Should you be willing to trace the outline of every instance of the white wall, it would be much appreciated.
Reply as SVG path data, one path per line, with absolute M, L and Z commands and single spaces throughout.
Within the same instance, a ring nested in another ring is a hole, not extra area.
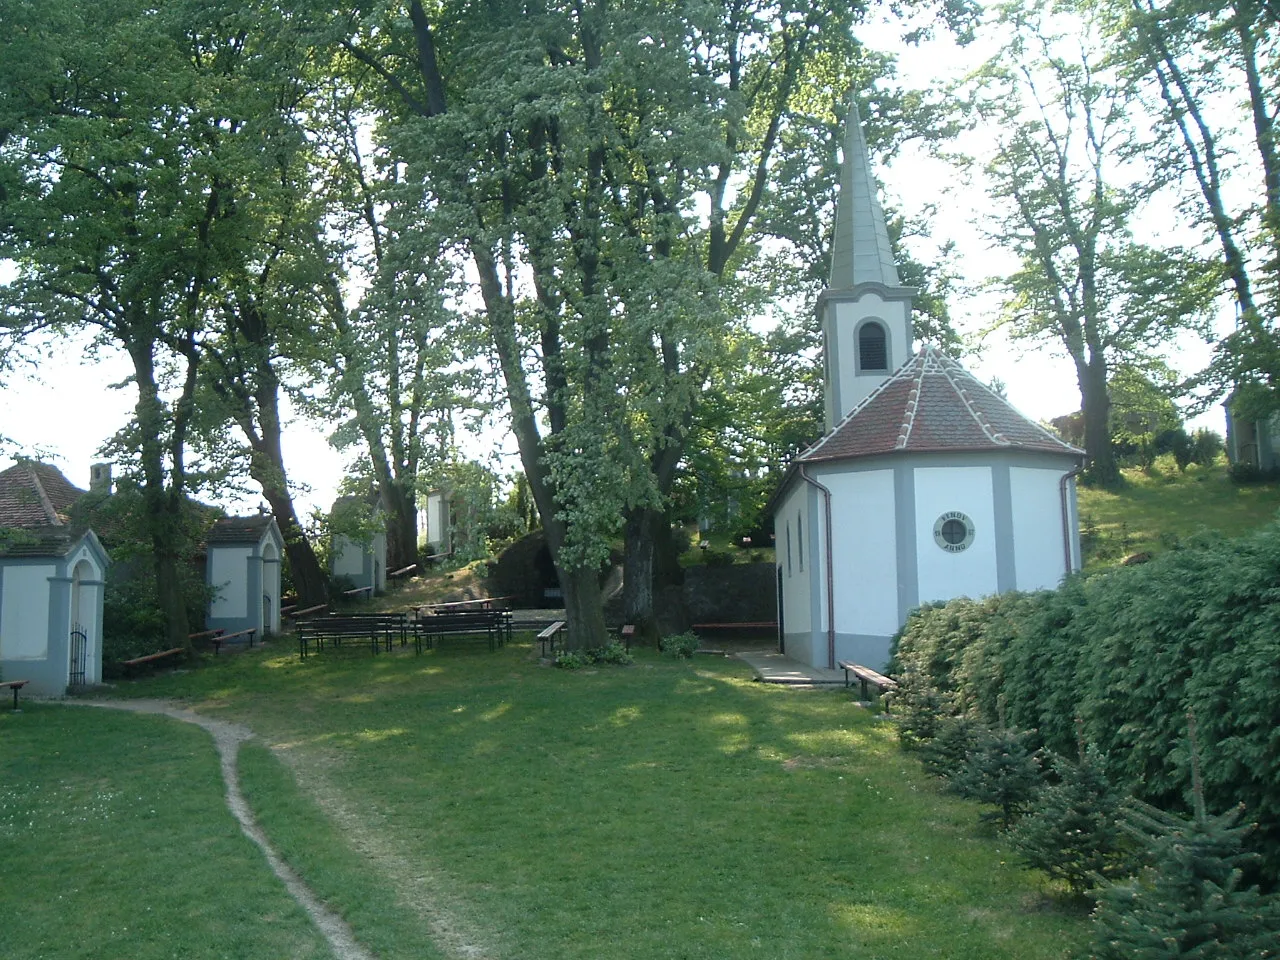
M 93 552 L 83 544 L 70 559 L 66 566 L 67 570 L 74 570 L 76 564 L 82 561 L 86 562 L 90 568 L 90 574 L 82 578 L 86 580 L 102 580 L 105 573 L 98 563 Z
M 989 467 L 935 467 L 914 470 L 917 566 L 919 603 L 952 599 L 960 596 L 979 597 L 997 593 L 997 575 L 992 473 Z M 934 523 L 944 512 L 961 511 L 974 522 L 975 536 L 970 546 L 962 552 L 950 553 L 940 548 L 934 540 Z
M 384 593 L 386 588 L 387 560 L 387 539 L 385 533 L 375 534 L 371 547 L 375 566 L 373 586 L 376 593 Z
M 57 569 L 51 565 L 8 565 L 0 573 L 0 660 L 43 660 L 48 658 L 50 591 L 49 578 L 55 575 Z
M 336 535 L 335 540 L 335 556 L 333 562 L 333 575 L 338 576 L 360 576 L 363 572 L 363 547 L 344 535 Z
M 810 594 L 811 569 L 807 559 L 801 573 L 798 553 L 800 536 L 797 530 L 797 513 L 805 517 L 805 550 L 810 548 L 809 539 L 812 531 L 808 530 L 806 484 L 801 480 L 795 484 L 775 516 L 775 550 L 776 562 L 782 573 L 784 628 L 787 635 L 813 630 Z M 790 564 L 788 560 L 787 543 L 788 533 L 790 537 Z
M 836 300 L 828 308 L 831 312 L 827 327 L 828 373 L 838 384 L 840 410 L 830 408 L 836 402 L 835 391 L 829 386 L 824 391 L 829 429 L 903 364 L 908 356 L 907 330 L 908 324 L 906 301 L 885 300 L 872 290 L 864 290 L 858 301 Z M 857 375 L 856 331 L 860 322 L 869 318 L 879 319 L 887 332 L 888 371 Z
M 447 548 L 448 503 L 442 491 L 428 493 L 426 511 L 426 541 L 434 553 Z
M 253 547 L 228 547 L 218 546 L 208 552 L 209 583 L 218 592 L 210 606 L 210 617 L 243 617 L 247 610 L 247 561 L 253 551 Z
M 898 616 L 896 511 L 893 470 L 875 470 L 818 477 L 832 492 L 833 558 L 836 573 L 835 596 L 835 617 L 837 632 L 879 635 L 892 635 L 899 627 Z
M 1010 477 L 1016 568 L 1016 587 L 1021 590 L 1051 589 L 1057 586 L 1066 572 L 1066 558 L 1064 546 L 1060 481 L 1066 471 L 1057 469 L 1011 468 Z

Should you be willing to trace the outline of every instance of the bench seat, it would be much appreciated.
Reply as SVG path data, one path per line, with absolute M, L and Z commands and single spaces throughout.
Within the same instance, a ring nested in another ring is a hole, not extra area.
M 187 653 L 186 648 L 172 648 L 167 650 L 160 651 L 147 655 L 119 662 L 125 667 L 127 675 L 131 675 L 134 668 L 170 657 Z
M 898 687 L 898 682 L 870 668 L 850 661 L 839 661 L 838 665 L 845 673 L 845 687 L 851 686 L 852 678 L 856 678 L 860 681 L 861 697 L 864 701 L 870 700 L 870 687 L 875 686 L 880 694 L 890 694 L 896 691 Z M 889 709 L 889 697 L 885 696 L 886 714 Z
M 227 634 L 223 634 L 221 630 L 217 632 L 221 635 L 214 637 L 211 641 L 215 651 L 215 656 L 219 653 L 222 645 L 228 643 L 242 643 L 246 642 L 249 647 L 253 646 L 254 638 L 257 632 L 257 628 L 251 628 Z
M 311 651 L 311 643 L 315 644 L 315 652 L 319 652 L 328 644 L 339 648 L 345 640 L 369 641 L 371 652 L 375 654 L 382 648 L 390 651 L 396 638 L 405 646 L 410 635 L 409 620 L 406 613 L 365 614 L 338 614 L 299 621 L 297 625 L 300 658 L 305 660 Z M 421 652 L 421 637 L 413 630 L 416 652 Z
M 554 654 L 556 638 L 566 625 L 564 621 L 555 621 L 546 627 L 537 635 L 536 639 L 540 644 L 540 655 L 545 657 L 549 649 Z
M 8 688 L 12 690 L 13 702 L 13 712 L 19 712 L 18 701 L 18 692 L 31 681 L 28 680 L 12 680 L 8 681 L 0 681 L 0 689 Z

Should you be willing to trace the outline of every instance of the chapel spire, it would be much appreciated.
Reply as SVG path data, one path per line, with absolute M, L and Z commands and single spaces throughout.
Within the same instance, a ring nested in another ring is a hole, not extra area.
M 861 120 L 855 103 L 851 103 L 833 236 L 830 286 L 819 296 L 818 309 L 824 340 L 824 406 L 826 429 L 830 430 L 912 355 L 911 303 L 916 290 L 902 286 L 893 257 L 883 210 L 879 204 Z
M 887 287 L 898 287 L 900 283 L 890 244 L 884 213 L 877 196 L 877 187 L 871 172 L 869 154 L 857 104 L 855 100 L 850 104 L 835 221 L 829 290 L 851 290 L 860 283 L 877 282 Z

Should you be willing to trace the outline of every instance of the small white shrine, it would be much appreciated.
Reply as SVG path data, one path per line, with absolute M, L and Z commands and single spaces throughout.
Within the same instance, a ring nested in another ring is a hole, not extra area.
M 229 634 L 254 628 L 259 638 L 279 632 L 281 623 L 281 566 L 283 550 L 283 538 L 273 516 L 264 513 L 255 516 L 221 518 L 213 526 L 206 540 L 206 580 L 212 591 L 205 624 L 206 630 L 221 629 Z
M 56 467 L 32 461 L 22 461 L 0 473 L 0 672 L 6 680 L 29 680 L 29 692 L 45 696 L 62 696 L 71 688 L 101 683 L 105 576 L 110 560 L 94 532 L 73 522 L 70 508 L 86 492 L 71 485 Z

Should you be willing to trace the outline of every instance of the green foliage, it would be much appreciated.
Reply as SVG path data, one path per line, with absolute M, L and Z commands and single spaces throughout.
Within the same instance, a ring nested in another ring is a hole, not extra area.
M 1001 321 L 1012 336 L 1052 342 L 1070 356 L 1078 373 L 1089 472 L 1100 485 L 1111 485 L 1119 479 L 1110 440 L 1108 372 L 1128 360 L 1139 362 L 1170 341 L 1178 329 L 1206 330 L 1219 290 L 1219 270 L 1193 251 L 1171 245 L 1161 236 L 1144 243 L 1133 230 L 1162 183 L 1130 159 L 1141 150 L 1145 133 L 1130 111 L 1136 90 L 1105 66 L 1110 52 L 1095 27 L 1083 18 L 1062 19 L 1047 2 L 1028 2 L 1000 5 L 998 15 L 1011 40 L 975 74 L 970 87 L 972 112 L 982 120 L 987 159 L 984 171 L 994 209 L 992 235 L 1017 258 L 1017 269 L 997 281 L 1005 293 Z
M 911 670 L 898 676 L 898 688 L 893 699 L 894 710 L 902 743 L 908 749 L 921 746 L 937 737 L 944 718 L 942 699 L 927 677 L 917 670 Z
M 634 659 L 621 643 L 612 642 L 600 647 L 561 651 L 553 660 L 553 665 L 559 668 L 573 670 L 592 665 L 617 665 L 624 666 L 634 664 Z
M 123 480 L 110 497 L 91 495 L 80 500 L 73 509 L 73 523 L 92 526 L 112 560 L 105 579 L 103 619 L 103 675 L 111 676 L 119 661 L 169 648 L 165 614 L 158 595 L 153 571 L 154 557 L 143 495 L 133 484 Z M 191 501 L 186 501 L 180 513 L 180 524 L 170 533 L 184 560 L 176 570 L 189 624 L 202 625 L 212 596 L 211 588 L 206 584 L 195 561 L 199 545 L 218 513 Z
M 909 620 L 897 642 L 894 656 L 898 671 L 915 670 L 940 694 L 942 707 L 952 715 L 970 715 L 995 726 L 1003 698 L 1010 726 L 1037 730 L 1039 743 L 1062 755 L 1074 751 L 1077 741 L 1073 717 L 1082 717 L 1085 737 L 1101 751 L 1106 775 L 1115 783 L 1132 786 L 1140 799 L 1164 807 L 1177 806 L 1191 790 L 1189 753 L 1180 746 L 1184 711 L 1190 707 L 1202 718 L 1205 796 L 1220 810 L 1243 800 L 1261 826 L 1250 842 L 1265 856 L 1261 869 L 1272 880 L 1280 879 L 1280 785 L 1274 777 L 1274 718 L 1280 715 L 1280 603 L 1274 586 L 1280 579 L 1280 525 L 1272 524 L 1250 537 L 1233 540 L 1194 538 L 1142 565 L 1112 568 L 1091 578 L 1072 577 L 1057 591 L 953 602 L 920 610 Z
M 562 650 L 553 659 L 553 665 L 561 669 L 574 670 L 579 669 L 587 665 L 588 661 L 584 651 L 580 650 Z
M 699 648 L 700 640 L 691 630 L 683 633 L 665 636 L 661 639 L 659 644 L 661 652 L 665 655 L 680 659 L 690 659 Z
M 1094 957 L 1100 960 L 1125 960 L 1132 957 L 1196 957 L 1248 960 L 1280 956 L 1280 896 L 1262 894 L 1256 886 L 1243 886 L 1244 869 L 1259 858 L 1245 849 L 1245 838 L 1254 825 L 1241 822 L 1245 807 L 1237 805 L 1216 816 L 1208 814 L 1198 768 L 1199 754 L 1192 715 L 1188 715 L 1193 788 L 1191 817 L 1178 816 L 1135 800 L 1125 810 L 1124 827 L 1148 848 L 1150 867 L 1137 877 L 1103 888 L 1095 915 Z
M 1056 755 L 1051 762 L 1056 781 L 1045 785 L 1032 800 L 1028 811 L 1012 830 L 1011 840 L 1021 856 L 1029 865 L 1065 882 L 1073 893 L 1082 894 L 1102 880 L 1127 875 L 1130 868 L 1130 851 L 1119 823 L 1121 798 L 1104 773 L 1102 759 L 1096 748 L 1089 746 L 1076 763 Z
M 943 715 L 938 719 L 935 736 L 921 743 L 919 753 L 921 761 L 927 770 L 934 775 L 950 781 L 963 771 L 969 755 L 985 731 L 983 726 L 969 717 Z
M 1224 442 L 1222 437 L 1215 432 L 1206 428 L 1196 430 L 1192 438 L 1193 444 L 1193 462 L 1204 467 L 1211 467 L 1224 452 Z
M 1043 783 L 1039 752 L 1031 746 L 1032 735 L 1027 732 L 1010 729 L 979 728 L 960 769 L 950 780 L 950 789 L 959 794 L 997 809 L 982 815 L 981 820 L 995 823 L 1007 830 L 1017 822 Z

